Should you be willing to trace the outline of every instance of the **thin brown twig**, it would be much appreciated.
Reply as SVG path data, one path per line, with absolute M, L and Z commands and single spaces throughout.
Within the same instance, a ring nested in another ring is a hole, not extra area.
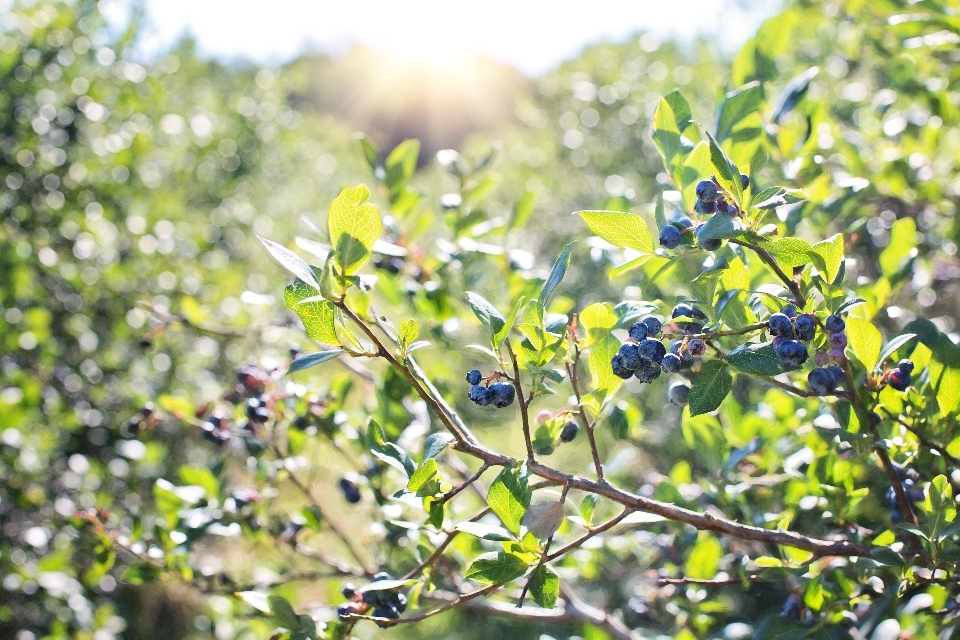
M 670 332 L 662 334 L 664 338 L 673 339 L 690 338 L 707 339 L 730 336 L 741 335 L 765 329 L 769 323 L 765 322 L 760 322 L 738 329 L 722 330 L 706 332 L 695 334 Z
M 440 504 L 444 504 L 477 481 L 480 477 L 490 466 L 488 463 L 484 462 L 475 474 L 462 482 L 459 486 L 444 494 L 436 501 Z
M 806 299 L 802 292 L 798 283 L 784 272 L 770 253 L 761 247 L 752 243 L 746 241 L 735 239 L 729 239 L 731 243 L 738 244 L 755 252 L 758 257 L 767 265 L 788 288 L 794 297 L 797 304 L 801 310 L 806 304 Z
M 529 399 L 524 398 L 522 385 L 520 381 L 520 375 L 518 362 L 509 339 L 506 339 L 505 343 L 512 365 L 514 373 L 514 378 L 512 382 L 516 393 L 521 415 L 521 421 L 525 444 L 528 463 L 534 461 L 534 454 L 532 444 L 529 421 Z
M 574 343 L 575 354 L 575 358 L 573 362 L 568 362 L 566 366 L 568 374 L 577 402 L 579 414 L 586 430 L 596 472 L 598 481 L 604 481 L 604 473 L 597 446 L 594 431 L 594 423 L 590 420 L 582 399 L 577 371 L 577 367 L 580 355 L 579 346 Z
M 629 515 L 636 511 L 632 509 L 624 508 L 621 513 L 602 524 L 592 528 L 584 534 L 575 539 L 549 555 L 547 559 L 551 561 L 564 555 L 570 551 L 579 547 L 589 539 L 607 531 L 618 524 Z
M 440 614 L 477 597 L 494 591 L 502 587 L 504 583 L 495 583 L 459 596 L 455 599 L 438 608 L 417 616 L 396 619 L 367 616 L 356 614 L 344 617 L 344 619 L 363 620 L 368 620 L 389 625 L 394 625 L 417 622 L 434 616 Z
M 454 530 L 448 532 L 446 537 L 435 549 L 430 555 L 405 574 L 401 579 L 406 580 L 418 574 L 425 568 L 434 564 L 439 558 L 447 547 L 460 532 L 459 530 Z M 467 520 L 469 522 L 476 522 L 491 511 L 488 506 Z

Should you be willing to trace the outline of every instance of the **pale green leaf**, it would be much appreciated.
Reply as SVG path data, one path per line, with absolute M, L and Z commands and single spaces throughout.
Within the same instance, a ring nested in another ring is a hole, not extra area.
M 375 206 L 367 202 L 371 194 L 365 184 L 356 187 L 344 189 L 333 201 L 330 206 L 328 220 L 328 227 L 331 244 L 334 248 L 337 262 L 344 275 L 352 275 L 359 269 L 369 256 L 373 246 L 380 234 L 382 224 L 380 216 Z
M 646 224 L 640 216 L 628 213 L 608 211 L 581 211 L 577 213 L 584 219 L 591 232 L 617 247 L 633 249 L 643 254 L 654 254 L 653 238 Z

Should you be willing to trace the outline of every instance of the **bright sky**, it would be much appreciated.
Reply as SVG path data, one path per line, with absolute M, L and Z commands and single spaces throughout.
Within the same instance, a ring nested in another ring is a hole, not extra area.
M 162 51 L 187 30 L 197 38 L 202 53 L 223 59 L 247 58 L 262 64 L 284 63 L 307 49 L 339 53 L 355 42 L 395 55 L 411 57 L 440 65 L 449 64 L 466 55 L 481 53 L 514 66 L 532 76 L 540 75 L 560 62 L 576 55 L 585 45 L 605 39 L 621 40 L 639 30 L 650 30 L 664 38 L 672 36 L 687 40 L 702 34 L 716 34 L 725 49 L 735 50 L 751 35 L 762 20 L 776 13 L 781 0 L 592 0 L 583 3 L 564 0 L 485 0 L 478 2 L 456 0 L 147 0 L 149 38 L 143 43 L 146 51 Z M 123 6 L 126 0 L 112 0 Z

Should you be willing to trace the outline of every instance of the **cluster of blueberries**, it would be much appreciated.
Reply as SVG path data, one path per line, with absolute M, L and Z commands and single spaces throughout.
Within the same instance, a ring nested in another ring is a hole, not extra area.
M 740 214 L 735 204 L 728 201 L 724 195 L 720 192 L 718 183 L 713 179 L 700 180 L 696 187 L 697 201 L 693 209 L 700 215 L 711 215 L 717 213 L 734 216 Z M 685 218 L 676 223 L 664 226 L 660 233 L 659 240 L 660 245 L 667 249 L 674 249 L 679 245 L 682 233 L 693 226 L 689 219 Z M 722 240 L 714 238 L 698 240 L 698 245 L 703 249 L 709 251 L 715 251 L 721 247 Z M 741 173 L 741 184 L 745 190 L 750 184 L 749 177 Z M 700 225 L 692 230 L 696 236 Z
M 896 367 L 885 372 L 883 379 L 893 388 L 900 391 L 904 391 L 911 383 L 911 375 L 914 369 L 914 363 L 909 360 L 905 359 L 900 361 Z
M 399 619 L 401 613 L 405 611 L 407 603 L 407 597 L 396 589 L 369 590 L 361 592 L 354 585 L 347 583 L 341 589 L 341 593 L 349 601 L 340 605 L 337 610 L 340 617 L 345 617 L 355 614 L 363 614 L 372 608 L 371 615 L 376 618 Z M 373 583 L 392 580 L 391 575 L 385 572 L 374 574 Z M 378 626 L 385 629 L 393 625 L 389 623 L 377 622 Z
M 479 370 L 473 369 L 468 372 L 466 376 L 466 380 L 471 386 L 469 393 L 469 399 L 481 406 L 486 406 L 491 404 L 496 407 L 503 408 L 510 406 L 515 401 L 515 392 L 514 388 L 511 384 L 503 383 L 495 383 L 488 386 L 482 385 L 483 377 Z
M 680 330 L 690 335 L 671 342 L 668 350 L 659 340 L 652 337 L 661 333 L 662 323 L 654 317 L 648 317 L 631 325 L 628 331 L 630 341 L 623 344 L 611 361 L 612 372 L 623 379 L 634 377 L 646 384 L 660 377 L 661 373 L 677 373 L 689 379 L 699 370 L 699 358 L 705 354 L 707 346 L 703 340 L 692 336 L 703 332 L 706 315 L 695 306 L 684 303 L 674 306 L 671 316 Z M 680 406 L 687 404 L 690 387 L 682 383 L 675 383 L 668 388 L 668 400 L 673 404 Z

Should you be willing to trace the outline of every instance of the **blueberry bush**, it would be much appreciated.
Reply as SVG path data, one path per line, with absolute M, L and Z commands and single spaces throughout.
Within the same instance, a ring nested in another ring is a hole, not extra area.
M 957 625 L 960 357 L 951 317 L 929 314 L 948 302 L 925 294 L 933 270 L 949 291 L 956 238 L 950 153 L 956 153 L 956 89 L 949 45 L 960 31 L 951 10 L 924 0 L 911 6 L 797 3 L 766 24 L 730 64 L 729 86 L 713 99 L 686 90 L 631 91 L 644 60 L 652 82 L 707 83 L 716 57 L 700 49 L 703 66 L 642 36 L 621 66 L 608 46 L 576 62 L 606 78 L 599 90 L 582 68 L 562 88 L 554 73 L 538 83 L 545 101 L 517 109 L 522 120 L 558 116 L 560 152 L 521 168 L 515 150 L 480 139 L 421 168 L 415 139 L 383 152 L 366 136 L 351 142 L 335 124 L 290 110 L 276 86 L 297 77 L 205 66 L 186 47 L 149 69 L 116 56 L 95 3 L 19 5 L 3 40 L 3 244 L 3 404 L 0 567 L 3 573 L 2 630 L 32 637 L 155 637 L 133 623 L 153 606 L 158 635 L 230 638 L 464 637 L 699 638 L 951 638 Z M 859 111 L 824 99 L 897 70 L 875 60 L 898 45 L 898 91 Z M 841 33 L 835 50 L 788 47 L 832 30 Z M 879 124 L 894 104 L 905 124 Z M 854 66 L 852 43 L 862 44 L 864 71 Z M 601 195 L 588 186 L 613 170 Z M 863 74 L 841 88 L 831 85 L 846 73 Z M 528 147 L 551 131 L 538 125 Z

